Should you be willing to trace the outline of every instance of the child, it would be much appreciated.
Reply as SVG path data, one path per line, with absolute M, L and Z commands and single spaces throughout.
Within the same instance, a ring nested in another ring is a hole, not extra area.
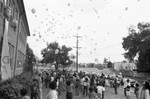
M 27 94 L 28 93 L 27 89 L 24 88 L 20 90 L 21 98 L 22 99 L 30 99 L 29 95 L 28 97 Z
M 134 94 L 135 94 L 137 99 L 140 99 L 138 98 L 139 94 L 139 84 L 137 82 L 135 85 Z
M 90 87 L 89 90 L 89 99 L 96 99 L 97 97 L 97 95 L 92 87 Z
M 52 83 L 51 81 L 49 85 L 50 89 L 50 90 L 46 97 L 46 99 L 58 99 L 58 94 L 56 90 L 57 86 L 56 82 L 54 81 L 52 81 Z

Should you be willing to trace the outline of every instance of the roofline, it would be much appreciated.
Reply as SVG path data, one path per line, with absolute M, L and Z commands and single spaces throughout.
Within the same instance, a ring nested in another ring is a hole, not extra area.
M 18 8 L 21 8 L 20 15 L 21 13 L 23 17 L 23 19 L 25 23 L 25 27 L 27 31 L 27 35 L 30 36 L 30 32 L 27 18 L 25 9 L 24 2 L 23 0 L 17 0 L 19 4 L 20 7 Z M 24 14 L 22 14 L 22 13 L 23 13 Z

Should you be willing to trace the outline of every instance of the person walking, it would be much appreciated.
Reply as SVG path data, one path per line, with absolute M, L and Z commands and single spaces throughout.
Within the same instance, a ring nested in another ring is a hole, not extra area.
M 135 84 L 134 93 L 137 99 L 139 99 L 139 84 L 137 83 Z
M 128 78 L 124 84 L 124 94 L 126 98 L 126 90 L 127 86 L 131 86 L 130 81 Z
M 116 80 L 115 78 L 113 85 L 115 93 L 116 94 L 118 94 L 117 90 L 118 86 L 117 78 Z
M 126 98 L 129 99 L 130 99 L 130 95 L 131 91 L 130 93 L 130 87 L 132 86 L 127 85 L 126 90 Z

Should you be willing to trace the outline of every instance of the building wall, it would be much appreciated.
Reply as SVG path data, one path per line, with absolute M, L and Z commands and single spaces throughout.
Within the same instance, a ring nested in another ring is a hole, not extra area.
M 136 65 L 134 63 L 122 62 L 118 62 L 114 63 L 114 69 L 119 71 L 119 70 L 123 69 L 121 70 L 132 70 L 136 68 Z
M 11 8 L 12 14 L 11 12 L 12 16 L 11 19 L 16 19 L 18 23 L 16 27 L 17 28 L 12 28 L 11 23 L 10 25 L 10 21 L 9 21 L 8 38 L 9 51 L 10 59 L 10 63 L 13 74 L 15 70 L 15 74 L 20 74 L 22 72 L 25 61 L 26 51 L 27 40 L 27 36 L 30 35 L 28 27 L 28 22 L 27 22 L 25 10 L 23 0 L 7 0 L 7 2 L 8 6 Z M 4 19 L 2 14 L 1 16 L 1 0 L 0 1 L 0 41 L 2 36 L 3 37 L 3 29 Z M 0 44 L 0 51 L 2 47 Z M 18 42 L 17 40 L 18 38 Z M 1 45 L 1 41 L 0 43 Z M 0 54 L 1 56 L 1 52 Z

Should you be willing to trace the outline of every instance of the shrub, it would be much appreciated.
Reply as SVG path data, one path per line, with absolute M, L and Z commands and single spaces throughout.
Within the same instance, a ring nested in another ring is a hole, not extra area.
M 26 88 L 29 90 L 30 88 L 31 83 L 32 85 L 32 78 L 31 80 L 32 74 L 29 72 L 25 72 L 12 78 L 7 80 L 0 83 L 0 98 L 3 99 L 18 99 L 16 98 L 20 97 L 20 90 L 25 87 Z

